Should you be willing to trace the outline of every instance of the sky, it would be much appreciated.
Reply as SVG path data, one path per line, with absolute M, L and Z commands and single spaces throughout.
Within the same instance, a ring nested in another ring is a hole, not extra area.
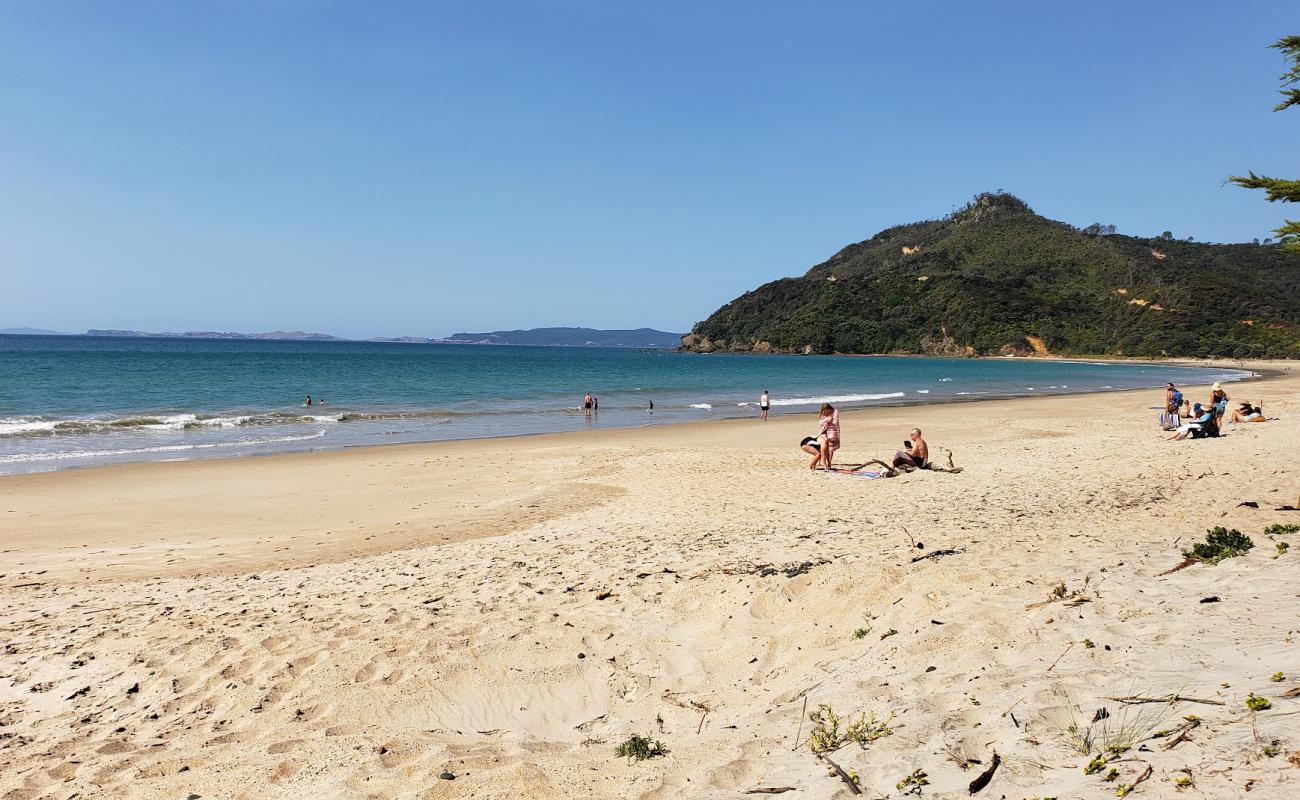
M 1284 61 L 1268 44 L 1300 27 L 1294 2 L 763 2 L 289 2 L 142 3 L 6 0 L 0 20 L 0 327 L 263 331 L 303 329 L 345 336 L 422 335 L 555 325 L 685 330 L 743 291 L 805 269 L 890 225 L 943 216 L 983 191 L 1009 190 L 1044 215 L 1082 226 L 1099 221 L 1134 235 L 1173 234 L 1203 241 L 1247 241 L 1268 236 L 1290 210 L 1223 181 L 1246 170 L 1295 177 L 1300 111 L 1273 113 Z

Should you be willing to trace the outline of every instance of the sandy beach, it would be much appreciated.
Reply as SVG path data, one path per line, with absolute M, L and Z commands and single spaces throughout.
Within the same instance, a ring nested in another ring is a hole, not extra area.
M 136 464 L 0 478 L 0 798 L 579 798 L 902 797 L 919 769 L 925 797 L 969 797 L 971 781 L 998 763 L 980 798 L 1113 797 L 1126 785 L 1135 797 L 1300 797 L 1300 534 L 1265 536 L 1267 525 L 1300 522 L 1300 512 L 1274 511 L 1300 494 L 1300 369 L 1278 362 L 1246 365 L 1284 373 L 1227 387 L 1279 419 L 1260 425 L 1230 425 L 1221 439 L 1167 443 L 1155 421 L 1161 390 L 847 411 L 841 464 L 890 457 L 915 424 L 934 448 L 953 449 L 960 474 L 920 472 L 884 481 L 809 471 L 796 443 L 815 426 L 810 415 L 180 463 Z M 888 736 L 814 756 L 808 714 L 820 707 L 887 720 Z M 1237 528 L 1255 541 L 1248 555 L 1165 574 L 1211 526 Z M 632 764 L 613 751 L 633 733 L 663 741 L 667 754 Z M 1086 775 L 1091 752 L 1109 749 L 1108 763 Z M 1247 709 L 1250 694 L 1270 701 L 1268 710 Z M 1204 400 L 1206 387 L 1183 387 L 1190 400 Z M 1145 704 L 1111 698 L 1191 698 Z

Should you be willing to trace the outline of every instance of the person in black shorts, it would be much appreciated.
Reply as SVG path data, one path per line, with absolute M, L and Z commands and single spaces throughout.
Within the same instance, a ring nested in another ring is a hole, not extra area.
M 764 390 L 759 399 L 760 415 L 760 420 L 767 420 L 770 407 L 770 398 L 768 390 Z

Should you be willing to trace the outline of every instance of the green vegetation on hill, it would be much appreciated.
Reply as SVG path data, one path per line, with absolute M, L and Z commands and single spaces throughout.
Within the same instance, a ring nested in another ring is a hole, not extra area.
M 969 205 L 945 218 L 888 228 L 867 241 L 848 246 L 801 277 L 770 282 L 726 304 L 683 338 L 683 349 L 704 352 L 915 353 L 942 355 L 1033 354 L 1210 357 L 1300 357 L 1300 256 L 1257 244 L 1208 244 L 1177 240 L 1167 233 L 1151 239 L 1112 234 L 1113 227 L 1096 225 L 1081 229 L 1037 215 L 1016 196 L 980 194 Z

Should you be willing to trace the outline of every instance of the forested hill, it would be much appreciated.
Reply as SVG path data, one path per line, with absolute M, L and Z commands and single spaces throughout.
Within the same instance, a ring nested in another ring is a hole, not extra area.
M 888 228 L 866 241 L 848 246 L 801 277 L 771 281 L 725 305 L 683 337 L 683 350 L 700 351 L 967 355 L 1028 354 L 1223 357 L 1300 357 L 1300 256 L 1259 244 L 1207 244 L 1176 240 L 1167 235 L 1148 239 L 1115 234 L 1095 225 L 1083 230 L 1035 214 L 1022 200 L 1008 194 L 984 194 L 946 218 Z

